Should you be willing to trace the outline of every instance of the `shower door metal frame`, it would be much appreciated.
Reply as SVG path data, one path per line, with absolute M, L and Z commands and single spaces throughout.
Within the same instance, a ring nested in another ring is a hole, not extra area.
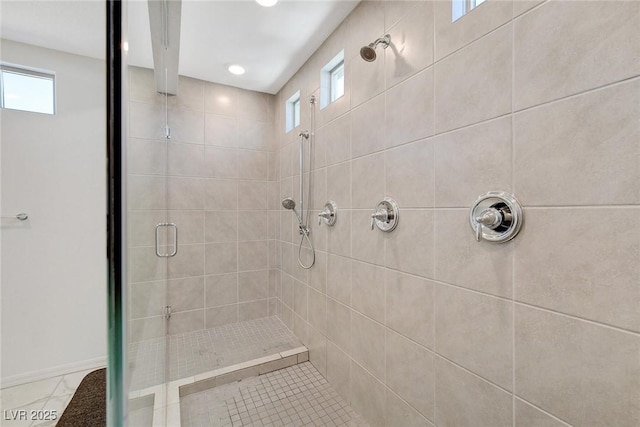
M 126 363 L 126 345 L 127 341 L 126 326 L 127 319 L 126 312 L 126 236 L 125 161 L 126 109 L 123 102 L 126 84 L 124 82 L 126 58 L 123 43 L 126 38 L 125 32 L 127 21 L 123 1 L 107 0 L 105 4 L 106 10 L 106 108 L 107 112 L 106 119 L 106 165 L 108 177 L 107 186 L 107 259 L 108 263 L 107 280 L 108 367 L 107 372 L 107 425 L 111 427 L 124 426 L 127 410 Z

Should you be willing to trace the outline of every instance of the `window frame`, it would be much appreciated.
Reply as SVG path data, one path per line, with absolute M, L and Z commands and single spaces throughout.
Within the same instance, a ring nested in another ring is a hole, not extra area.
M 344 96 L 345 92 L 345 84 L 344 80 L 345 74 L 344 60 L 341 60 L 329 73 L 330 91 L 330 98 L 329 102 L 332 103 Z M 342 79 L 342 90 L 340 94 L 341 95 L 337 95 L 338 79 Z
M 455 22 L 482 4 L 486 3 L 486 0 L 452 0 L 451 15 L 451 23 Z M 460 13 L 459 16 L 456 16 L 456 12 Z
M 56 73 L 48 70 L 43 70 L 21 65 L 2 62 L 0 62 L 0 109 L 3 109 L 15 111 L 21 111 L 39 114 L 52 115 L 56 115 L 57 111 L 57 94 Z M 52 107 L 51 112 L 35 111 L 34 110 L 10 108 L 5 106 L 5 91 L 6 85 L 4 80 L 5 78 L 5 73 L 14 74 L 51 81 L 52 97 Z
M 300 125 L 301 119 L 301 91 L 297 90 L 294 94 L 285 101 L 285 134 L 291 131 Z
M 293 128 L 297 128 L 300 124 L 301 118 L 301 100 L 299 96 L 297 99 L 293 101 L 292 106 L 293 124 Z
M 333 58 L 320 69 L 320 109 L 323 109 L 340 99 L 346 94 L 347 86 L 346 77 L 347 67 L 346 69 L 345 52 L 342 48 Z M 342 96 L 335 97 L 335 85 L 332 85 L 332 78 L 335 74 L 335 72 L 340 70 L 341 68 L 343 79 L 343 91 Z

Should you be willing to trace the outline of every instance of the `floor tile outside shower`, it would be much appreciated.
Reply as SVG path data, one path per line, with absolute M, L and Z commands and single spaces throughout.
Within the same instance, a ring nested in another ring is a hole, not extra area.
M 11 387 L 0 390 L 0 405 L 2 412 L 0 423 L 1 427 L 29 427 L 33 426 L 44 427 L 55 426 L 83 378 L 96 369 L 90 369 Z M 53 415 L 55 410 L 55 420 L 10 420 L 11 414 L 7 412 L 25 410 L 29 419 L 32 411 L 39 411 Z

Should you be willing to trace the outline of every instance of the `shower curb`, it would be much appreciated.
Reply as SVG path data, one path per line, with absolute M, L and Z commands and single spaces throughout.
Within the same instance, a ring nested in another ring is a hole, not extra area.
M 147 398 L 153 401 L 153 427 L 162 427 L 167 426 L 180 427 L 180 398 L 191 394 L 196 393 L 216 387 L 289 367 L 309 360 L 309 352 L 307 347 L 302 346 L 297 348 L 245 362 L 214 370 L 193 376 L 169 382 L 166 386 L 166 400 L 165 402 L 164 385 L 155 386 L 130 393 L 129 399 Z

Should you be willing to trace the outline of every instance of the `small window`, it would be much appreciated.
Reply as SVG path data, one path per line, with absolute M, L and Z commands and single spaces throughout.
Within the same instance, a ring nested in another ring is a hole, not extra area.
M 293 104 L 293 116 L 294 128 L 300 125 L 300 99 L 298 98 Z
M 285 131 L 288 132 L 300 125 L 300 114 L 301 110 L 300 105 L 300 92 L 299 90 L 285 102 Z
M 53 73 L 35 70 L 16 66 L 0 65 L 0 108 L 25 111 L 48 114 L 55 114 L 55 76 Z
M 331 102 L 335 101 L 344 95 L 344 61 L 341 61 L 330 73 L 330 86 Z
M 345 73 L 344 50 L 342 50 L 330 61 L 321 69 L 320 106 L 321 109 L 326 107 L 340 98 L 345 94 Z
M 457 20 L 481 4 L 485 2 L 485 0 L 452 0 L 452 22 Z

